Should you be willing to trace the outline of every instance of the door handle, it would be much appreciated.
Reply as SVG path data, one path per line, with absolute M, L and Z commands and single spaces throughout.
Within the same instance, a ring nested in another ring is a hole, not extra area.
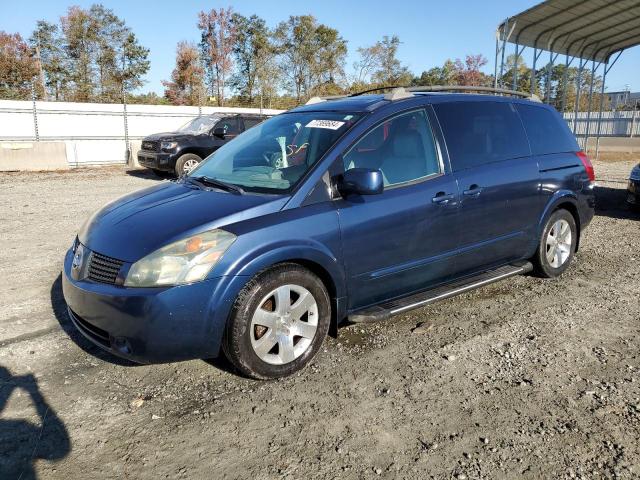
M 466 196 L 478 196 L 482 192 L 483 188 L 475 184 L 474 184 L 470 186 L 468 190 L 464 190 L 463 193 Z
M 455 199 L 454 195 L 452 194 L 447 194 L 444 192 L 438 192 L 432 199 L 432 203 L 444 205 Z

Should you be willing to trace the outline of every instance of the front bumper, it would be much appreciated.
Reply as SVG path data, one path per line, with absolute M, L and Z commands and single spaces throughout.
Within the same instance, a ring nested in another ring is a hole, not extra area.
M 627 203 L 633 206 L 640 207 L 640 180 L 630 179 L 628 184 L 627 193 Z
M 175 167 L 175 159 L 173 155 L 169 153 L 144 151 L 146 150 L 140 150 L 137 155 L 138 163 L 142 166 L 156 170 L 167 171 L 174 171 Z
M 211 358 L 218 355 L 223 331 L 231 304 L 220 299 L 219 293 L 223 292 L 226 276 L 186 285 L 164 288 L 129 288 L 85 280 L 74 280 L 71 275 L 72 253 L 70 249 L 66 254 L 62 276 L 63 294 L 68 307 L 71 320 L 81 333 L 96 345 L 118 356 L 140 363 L 154 363 L 199 358 Z

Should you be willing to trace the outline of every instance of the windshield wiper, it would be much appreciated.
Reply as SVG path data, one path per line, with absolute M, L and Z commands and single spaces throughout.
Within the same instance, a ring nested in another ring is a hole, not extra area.
M 195 177 L 187 177 L 198 182 L 205 185 L 211 186 L 227 191 L 239 194 L 243 194 L 246 192 L 240 186 L 222 181 L 217 179 L 205 176 L 199 176 Z

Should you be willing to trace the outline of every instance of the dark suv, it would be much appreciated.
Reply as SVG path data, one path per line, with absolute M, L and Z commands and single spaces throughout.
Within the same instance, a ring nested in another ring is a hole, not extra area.
M 87 220 L 66 255 L 62 284 L 71 320 L 88 339 L 116 354 L 140 362 L 215 357 L 223 351 L 242 373 L 258 378 L 273 378 L 290 374 L 306 365 L 320 349 L 325 336 L 343 321 L 364 322 L 381 319 L 506 278 L 532 271 L 543 277 L 557 277 L 569 267 L 585 228 L 594 216 L 594 170 L 560 115 L 550 106 L 520 98 L 464 94 L 428 94 L 398 90 L 385 95 L 366 95 L 309 104 L 274 117 L 239 136 L 176 182 L 163 182 L 110 203 Z M 562 296 L 562 283 L 550 287 Z
M 260 123 L 269 117 L 265 115 L 251 114 L 243 114 L 227 115 L 216 114 L 194 118 L 176 131 L 172 132 L 154 134 L 144 138 L 137 156 L 140 165 L 150 168 L 159 176 L 179 176 L 192 170 L 205 158 L 227 142 L 246 130 Z

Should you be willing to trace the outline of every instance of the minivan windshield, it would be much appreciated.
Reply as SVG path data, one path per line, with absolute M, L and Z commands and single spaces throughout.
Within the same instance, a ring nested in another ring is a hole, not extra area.
M 209 132 L 220 119 L 222 117 L 214 115 L 206 116 L 198 117 L 188 122 L 178 129 L 178 132 L 196 135 L 203 134 Z
M 188 174 L 188 177 L 195 179 L 204 177 L 239 186 L 245 191 L 268 193 L 285 193 L 291 191 L 305 174 L 312 168 L 346 131 L 350 129 L 361 116 L 354 114 L 335 112 L 295 112 L 278 115 L 248 130 L 232 141 L 224 145 Z

